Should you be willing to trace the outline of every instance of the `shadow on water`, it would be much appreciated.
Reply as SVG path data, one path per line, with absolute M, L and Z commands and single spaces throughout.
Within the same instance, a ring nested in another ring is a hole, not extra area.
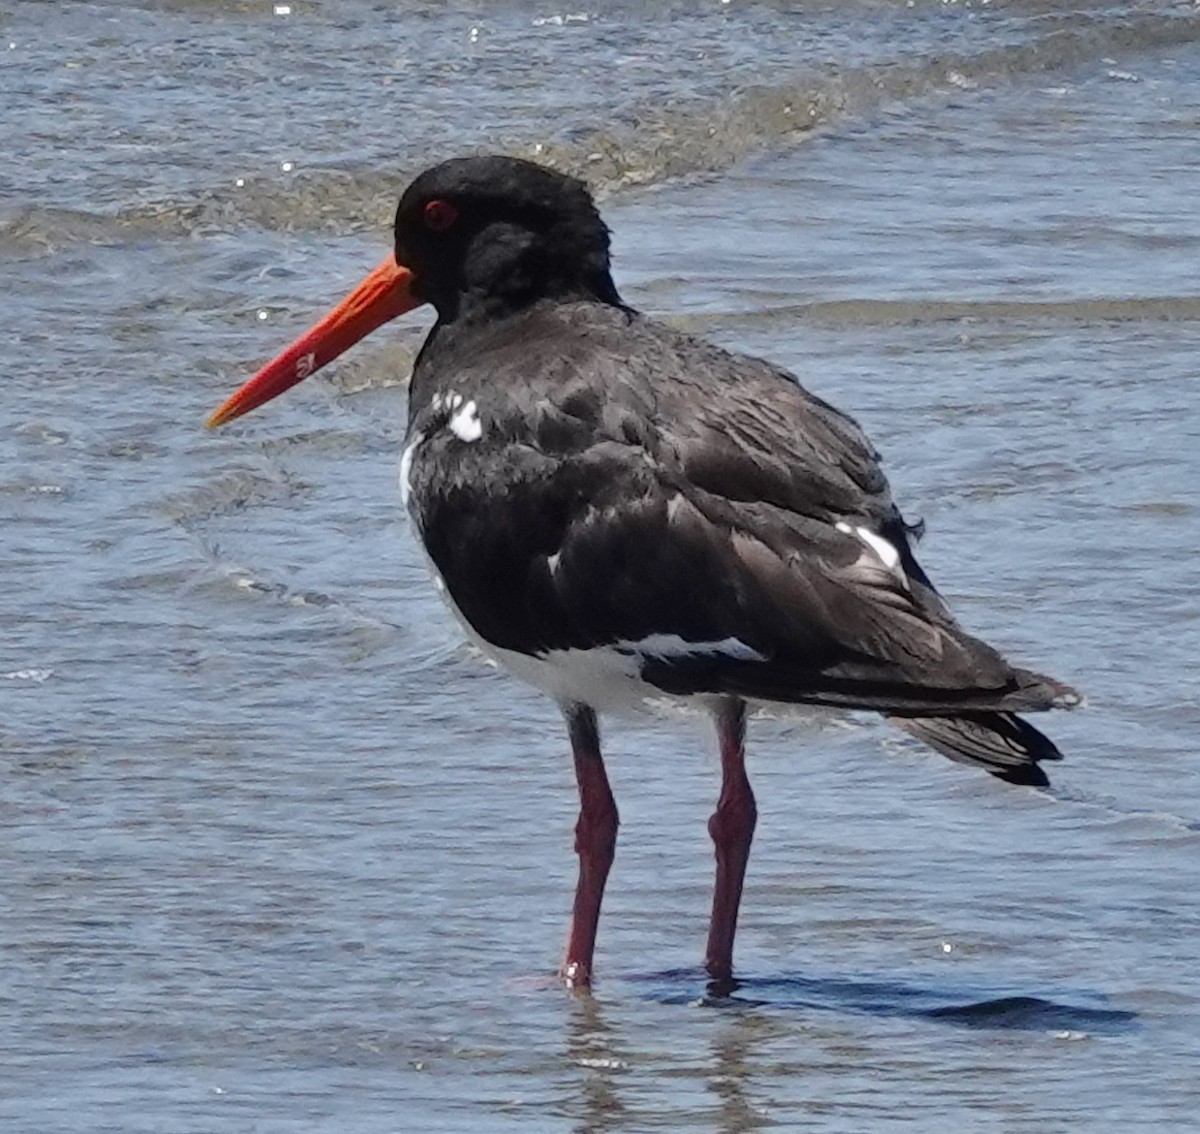
M 691 968 L 648 974 L 634 980 L 651 985 L 645 998 L 665 1003 L 686 1003 L 721 1009 L 767 1008 L 789 1010 L 848 1012 L 889 1017 L 932 1020 L 969 1028 L 1032 1031 L 1073 1031 L 1112 1035 L 1126 1033 L 1137 1028 L 1136 1012 L 1093 1005 L 1065 1002 L 1029 995 L 978 996 L 979 991 L 926 988 L 887 981 L 841 977 L 820 978 L 786 974 L 721 981 L 708 980 L 702 970 Z M 1100 1001 L 1098 994 L 1080 994 Z
M 632 975 L 623 980 L 641 988 L 643 1001 L 721 1009 L 724 1017 L 699 1049 L 682 1056 L 674 1043 L 658 1069 L 669 1070 L 675 1081 L 703 1086 L 695 1105 L 704 1109 L 710 1128 L 723 1134 L 742 1134 L 779 1124 L 764 1111 L 756 1084 L 778 1061 L 764 1057 L 762 1044 L 776 1034 L 764 1011 L 834 1012 L 952 1023 L 969 1028 L 1080 1034 L 1120 1035 L 1137 1028 L 1135 1012 L 1060 1002 L 1033 996 L 956 997 L 951 989 L 927 989 L 891 982 L 843 977 L 815 978 L 786 974 L 721 982 L 711 981 L 699 967 Z M 619 1130 L 642 1129 L 645 1084 L 628 1078 L 631 1066 L 654 1066 L 655 1055 L 647 1050 L 643 1037 L 632 1038 L 604 1012 L 603 999 L 584 994 L 575 998 L 565 1037 L 567 1055 L 578 1070 L 559 1101 L 576 1134 L 614 1134 Z

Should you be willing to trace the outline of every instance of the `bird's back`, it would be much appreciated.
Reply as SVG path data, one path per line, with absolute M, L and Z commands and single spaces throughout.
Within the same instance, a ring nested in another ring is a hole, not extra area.
M 427 438 L 412 471 L 413 501 L 426 545 L 462 615 L 488 643 L 531 654 L 594 649 L 631 650 L 650 684 L 672 694 L 715 692 L 780 701 L 806 701 L 911 714 L 927 710 L 1047 707 L 1056 695 L 1038 676 L 1010 667 L 997 652 L 959 629 L 917 564 L 873 447 L 853 420 L 804 390 L 789 374 L 760 360 L 735 354 L 622 308 L 595 303 L 538 306 L 475 336 L 444 344 L 435 336 L 414 373 L 409 434 Z M 453 428 L 455 408 L 470 403 L 478 419 L 478 437 Z

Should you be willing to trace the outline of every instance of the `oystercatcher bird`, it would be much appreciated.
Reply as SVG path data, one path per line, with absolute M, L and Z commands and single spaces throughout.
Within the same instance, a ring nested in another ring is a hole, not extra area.
M 718 864 L 705 967 L 715 980 L 731 980 L 735 926 L 756 815 L 743 746 L 748 703 L 769 702 L 875 711 L 945 755 L 1016 784 L 1046 785 L 1040 762 L 1061 758 L 1052 742 L 1015 713 L 1077 704 L 1072 688 L 1010 663 L 959 626 L 912 554 L 912 533 L 893 501 L 876 452 L 858 425 L 769 362 L 730 352 L 643 316 L 622 301 L 611 278 L 608 231 L 583 183 L 527 161 L 494 155 L 447 161 L 424 172 L 402 194 L 395 220 L 395 250 L 342 303 L 237 391 L 208 420 L 215 427 L 255 408 L 309 375 L 381 324 L 424 303 L 438 315 L 413 367 L 401 480 L 413 530 L 427 552 L 437 589 L 481 652 L 558 701 L 566 720 L 581 800 L 575 843 L 581 868 L 561 975 L 574 987 L 589 985 L 602 895 L 614 853 L 619 818 L 602 760 L 597 713 L 667 700 L 702 709 L 715 719 L 723 776 L 710 827 Z

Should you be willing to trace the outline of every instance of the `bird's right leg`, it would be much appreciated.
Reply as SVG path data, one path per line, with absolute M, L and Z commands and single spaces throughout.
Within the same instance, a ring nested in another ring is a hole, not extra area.
M 712 913 L 705 965 L 711 977 L 718 981 L 731 981 L 733 970 L 733 946 L 744 879 L 757 817 L 756 801 L 746 773 L 744 747 L 746 703 L 730 697 L 720 707 L 715 716 L 721 754 L 722 786 L 717 807 L 709 822 L 709 830 L 714 846 L 717 864 Z
M 619 818 L 602 759 L 596 715 L 590 706 L 572 703 L 564 708 L 572 749 L 580 800 L 580 813 L 576 828 L 575 848 L 579 858 L 579 876 L 565 955 L 560 973 L 569 988 L 587 988 L 591 982 L 596 934 L 605 884 L 614 857 Z

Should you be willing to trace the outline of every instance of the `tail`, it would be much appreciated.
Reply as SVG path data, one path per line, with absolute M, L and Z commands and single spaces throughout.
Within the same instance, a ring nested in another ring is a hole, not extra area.
M 1062 755 L 1052 741 L 1023 719 L 1010 712 L 974 712 L 950 717 L 888 717 L 889 721 L 954 761 L 977 766 L 1009 783 L 1042 787 L 1048 786 L 1049 779 L 1039 765 L 1041 761 L 1061 761 Z

